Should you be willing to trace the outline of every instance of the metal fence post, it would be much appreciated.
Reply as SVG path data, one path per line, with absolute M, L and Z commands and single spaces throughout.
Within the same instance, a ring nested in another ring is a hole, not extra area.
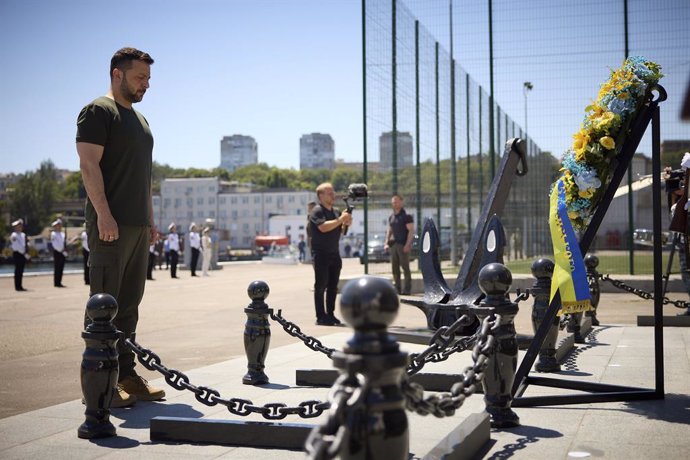
M 551 281 L 555 265 L 554 262 L 546 258 L 540 258 L 533 263 L 531 267 L 532 274 L 536 279 L 531 292 L 534 298 L 532 314 L 532 324 L 535 334 L 537 332 L 549 306 Z M 559 317 L 555 316 L 550 328 L 545 338 L 539 351 L 539 357 L 535 367 L 538 372 L 557 372 L 562 369 L 556 358 L 556 342 L 558 337 L 559 325 Z
M 491 418 L 491 426 L 495 428 L 506 428 L 520 425 L 519 416 L 511 409 L 512 399 L 511 390 L 515 376 L 517 361 L 518 347 L 514 322 L 514 318 L 518 312 L 518 305 L 510 301 L 507 295 L 512 283 L 512 275 L 506 267 L 499 263 L 492 263 L 483 267 L 479 273 L 478 280 L 480 288 L 486 296 L 478 306 L 471 309 L 481 321 L 488 316 L 496 314 L 501 317 L 494 334 L 496 341 L 494 352 L 491 356 L 482 381 L 486 408 Z
M 265 361 L 269 349 L 271 333 L 268 317 L 273 312 L 265 302 L 270 291 L 268 284 L 263 281 L 254 281 L 248 285 L 247 293 L 252 301 L 244 310 L 247 316 L 244 332 L 244 347 L 248 362 L 248 372 L 242 377 L 242 383 L 249 385 L 261 385 L 269 382 L 268 376 L 264 373 Z
M 111 402 L 116 389 L 119 371 L 117 344 L 120 334 L 112 322 L 118 311 L 118 306 L 116 300 L 108 294 L 96 294 L 89 299 L 86 306 L 86 313 L 91 322 L 81 334 L 86 346 L 82 358 L 80 377 L 83 397 L 86 406 L 84 423 L 78 428 L 78 438 L 89 439 L 111 437 L 116 435 L 116 429 L 109 419 Z

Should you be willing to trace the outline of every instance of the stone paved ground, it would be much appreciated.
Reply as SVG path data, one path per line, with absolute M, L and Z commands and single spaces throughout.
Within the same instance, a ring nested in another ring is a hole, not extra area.
M 0 278 L 0 419 L 0 458 L 42 458 L 42 443 L 57 447 L 56 456 L 94 458 L 104 456 L 143 458 L 197 455 L 201 452 L 190 445 L 172 452 L 163 447 L 141 450 L 147 433 L 144 406 L 138 419 L 135 410 L 126 411 L 119 426 L 135 428 L 141 441 L 128 450 L 109 450 L 107 442 L 84 451 L 84 444 L 73 435 L 81 417 L 79 370 L 83 342 L 80 337 L 83 308 L 89 294 L 78 273 L 65 276 L 66 289 L 53 289 L 51 276 L 28 277 L 24 285 L 31 291 L 19 294 L 12 289 L 12 278 Z M 306 333 L 320 337 L 337 332 L 340 337 L 346 330 L 313 325 L 311 266 L 281 266 L 250 263 L 227 265 L 207 278 L 192 278 L 183 270 L 181 280 L 170 279 L 165 272 L 154 272 L 155 281 L 148 285 L 143 304 L 137 341 L 157 352 L 168 366 L 185 371 L 197 370 L 212 374 L 216 366 L 228 366 L 242 372 L 244 308 L 249 302 L 245 289 L 252 280 L 262 279 L 270 284 L 271 292 L 266 302 L 275 309 L 282 308 L 284 317 L 299 324 Z M 629 403 L 613 403 L 520 409 L 523 428 L 492 433 L 493 445 L 483 458 L 562 458 L 584 452 L 593 457 L 618 458 L 649 458 L 657 453 L 667 458 L 684 458 L 690 443 L 690 340 L 687 328 L 665 328 L 666 400 Z M 571 375 L 588 374 L 590 378 L 631 385 L 653 386 L 651 328 L 633 327 L 639 314 L 652 314 L 652 303 L 626 294 L 603 294 L 599 316 L 605 327 L 596 336 L 599 343 L 576 354 L 576 368 L 567 370 Z M 409 327 L 424 327 L 425 319 L 414 307 L 403 307 L 394 325 Z M 283 350 L 289 354 L 298 343 L 274 325 L 271 350 L 294 343 Z M 518 332 L 530 333 L 530 306 L 522 303 L 516 322 Z M 204 457 L 245 458 L 216 446 L 205 450 Z M 362 274 L 362 266 L 349 259 L 344 266 L 344 279 Z M 182 414 L 197 410 L 197 403 L 180 400 Z M 155 405 L 163 415 L 173 415 L 175 405 Z M 153 381 L 159 376 L 143 369 L 142 374 Z M 675 315 L 677 310 L 667 305 L 664 314 Z M 29 421 L 40 413 L 40 427 Z M 26 450 L 18 449 L 17 432 L 26 437 L 18 443 Z M 264 458 L 263 451 L 253 452 L 253 458 Z M 684 294 L 674 293 L 669 297 L 680 298 Z M 273 351 L 268 360 L 278 358 Z

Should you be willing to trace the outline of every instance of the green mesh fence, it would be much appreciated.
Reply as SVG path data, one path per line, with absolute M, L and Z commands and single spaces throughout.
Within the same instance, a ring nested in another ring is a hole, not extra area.
M 460 263 L 507 141 L 516 136 L 527 140 L 529 174 L 515 179 L 502 219 L 507 234 L 509 267 L 525 272 L 534 258 L 551 254 L 548 220 L 548 191 L 558 172 L 561 155 L 569 147 L 590 102 L 612 69 L 618 67 L 626 56 L 642 55 L 661 64 L 665 77 L 661 80 L 670 97 L 661 107 L 662 160 L 673 166 L 679 150 L 690 150 L 690 126 L 677 120 L 690 73 L 690 27 L 690 4 L 684 0 L 583 0 L 579 2 L 535 0 L 505 0 L 461 2 L 430 0 L 364 0 L 363 5 L 367 177 L 371 194 L 366 215 L 368 240 L 374 246 L 385 234 L 392 193 L 403 195 L 407 212 L 413 215 L 420 234 L 423 218 L 432 217 L 441 231 L 443 258 L 450 259 L 451 233 L 455 233 L 455 263 Z M 637 185 L 630 201 L 624 189 L 611 206 L 593 247 L 611 273 L 649 273 L 647 247 L 631 238 L 631 230 L 651 228 L 651 188 Z M 633 182 L 651 174 L 651 133 L 641 143 L 631 169 Z M 390 272 L 390 263 L 368 264 L 369 273 Z M 491 95 L 490 42 L 493 46 L 493 105 Z M 489 35 L 489 16 L 494 27 Z

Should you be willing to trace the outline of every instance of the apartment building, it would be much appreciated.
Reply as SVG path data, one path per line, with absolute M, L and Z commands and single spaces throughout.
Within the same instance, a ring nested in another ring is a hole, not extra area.
M 221 154 L 221 160 L 220 167 L 232 172 L 241 167 L 258 163 L 258 145 L 254 138 L 250 136 L 235 134 L 235 135 L 223 137 L 220 142 Z
M 328 134 L 312 133 L 303 135 L 300 139 L 300 169 L 333 169 L 335 166 L 335 150 L 333 138 Z
M 379 138 L 379 156 L 380 154 L 379 169 L 382 171 L 387 171 L 393 169 L 394 161 L 397 169 L 414 166 L 414 153 L 413 138 L 409 132 L 396 132 L 395 140 L 392 132 L 384 132 Z

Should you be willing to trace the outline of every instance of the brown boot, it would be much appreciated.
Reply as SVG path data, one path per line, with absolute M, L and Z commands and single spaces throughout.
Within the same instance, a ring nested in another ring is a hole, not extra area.
M 117 384 L 115 393 L 114 394 L 109 408 L 121 408 L 131 406 L 135 404 L 137 400 L 136 396 L 130 394 L 124 390 L 120 384 Z M 81 403 L 85 405 L 85 400 L 82 396 Z
M 111 408 L 118 408 L 127 407 L 135 404 L 138 398 L 134 395 L 127 392 L 123 388 L 120 384 L 118 384 L 110 405 Z
M 137 375 L 124 377 L 118 384 L 129 394 L 135 396 L 138 400 L 149 401 L 157 401 L 163 399 L 165 396 L 165 390 L 150 386 L 146 379 Z

